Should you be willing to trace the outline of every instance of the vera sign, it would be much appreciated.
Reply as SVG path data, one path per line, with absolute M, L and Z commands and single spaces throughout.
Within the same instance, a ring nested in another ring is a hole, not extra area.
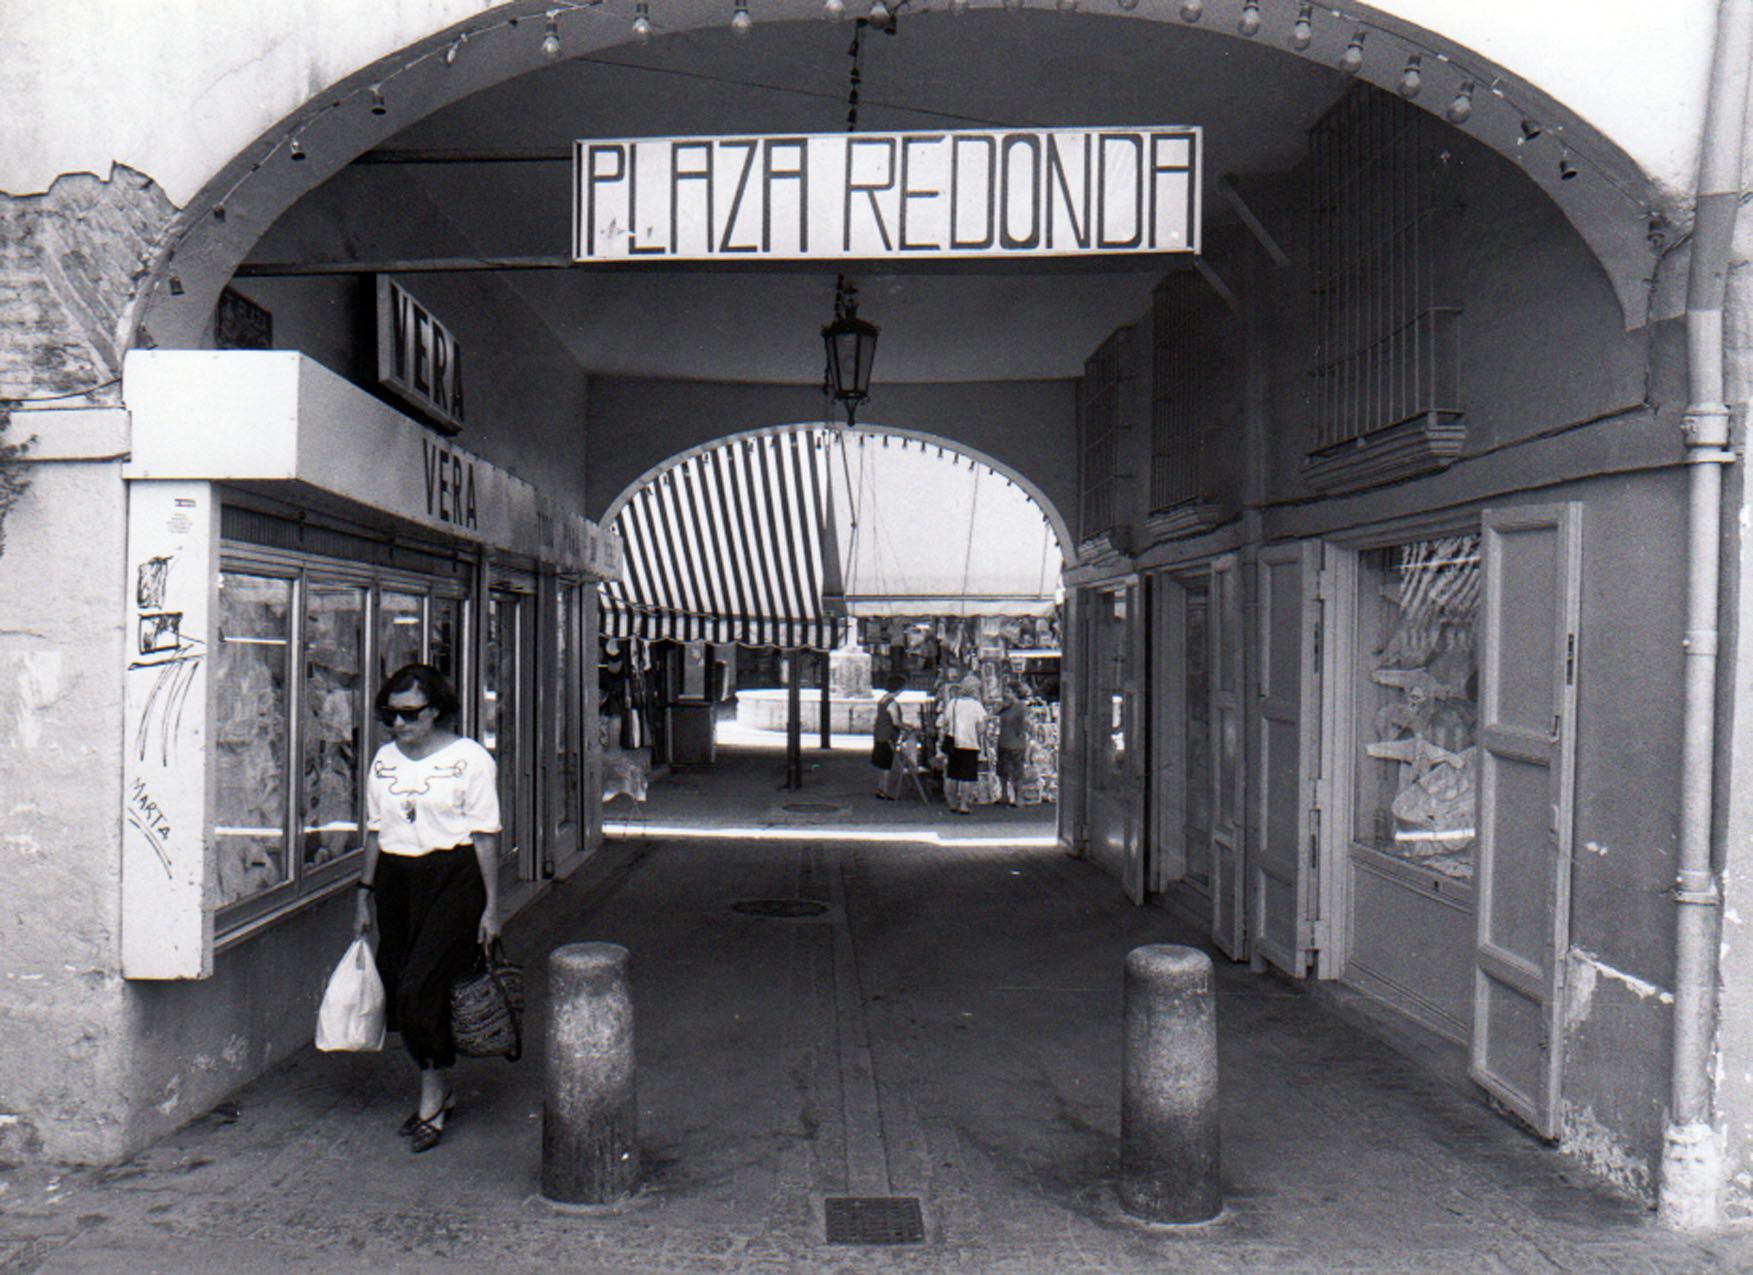
M 1197 127 L 1142 127 L 581 140 L 574 143 L 574 259 L 580 262 L 765 259 L 860 259 L 1093 255 L 1198 251 L 1201 133 Z

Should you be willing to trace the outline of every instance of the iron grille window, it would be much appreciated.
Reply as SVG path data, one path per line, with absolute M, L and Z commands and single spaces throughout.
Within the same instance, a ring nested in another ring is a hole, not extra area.
M 1394 95 L 1360 85 L 1340 100 L 1312 130 L 1316 342 L 1314 362 L 1315 450 L 1331 448 L 1420 417 L 1459 415 L 1456 293 L 1444 267 L 1456 203 L 1436 119 Z
M 1081 537 L 1087 538 L 1112 529 L 1119 524 L 1123 421 L 1120 400 L 1122 369 L 1122 331 L 1111 336 L 1086 363 L 1084 376 L 1079 384 L 1078 416 L 1079 420 Z

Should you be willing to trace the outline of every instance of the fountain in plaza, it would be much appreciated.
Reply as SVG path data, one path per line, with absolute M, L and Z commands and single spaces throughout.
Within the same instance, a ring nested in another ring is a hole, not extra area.
M 871 656 L 853 641 L 829 653 L 829 724 L 833 734 L 869 734 L 873 731 L 878 694 L 871 685 Z M 784 687 L 737 690 L 737 723 L 746 728 L 784 733 L 787 725 L 787 692 Z M 820 731 L 821 697 L 819 684 L 805 687 L 801 697 L 801 730 L 806 733 Z M 902 691 L 898 697 L 904 721 L 918 726 L 922 707 L 930 703 L 931 694 L 921 691 Z

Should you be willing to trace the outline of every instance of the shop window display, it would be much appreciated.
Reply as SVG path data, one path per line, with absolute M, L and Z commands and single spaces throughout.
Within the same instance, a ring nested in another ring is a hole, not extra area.
M 1357 776 L 1357 838 L 1367 847 L 1452 878 L 1472 878 L 1478 775 L 1476 625 L 1481 583 L 1477 533 L 1421 541 L 1364 554 L 1360 564 L 1360 751 Z
M 218 646 L 214 677 L 224 693 L 215 697 L 214 748 L 217 772 L 214 836 L 217 842 L 217 903 L 222 906 L 252 897 L 288 880 L 286 825 L 289 727 L 291 718 L 289 666 L 293 580 L 225 570 L 220 574 L 218 596 Z
M 366 594 L 365 588 L 314 583 L 306 589 L 302 746 L 302 844 L 305 865 L 312 867 L 337 859 L 360 845 L 359 774 L 365 672 L 363 641 Z M 413 656 L 418 657 L 417 628 Z

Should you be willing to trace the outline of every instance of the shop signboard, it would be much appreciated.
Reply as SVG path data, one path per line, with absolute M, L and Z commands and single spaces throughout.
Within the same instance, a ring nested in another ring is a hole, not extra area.
M 574 143 L 574 260 L 581 262 L 768 259 L 773 260 L 996 258 L 1198 252 L 1200 239 L 1201 131 L 1196 125 L 919 132 L 580 139 Z
M 463 429 L 465 413 L 462 347 L 434 314 L 387 274 L 377 276 L 377 341 L 379 382 L 397 398 L 446 431 L 454 433 Z

